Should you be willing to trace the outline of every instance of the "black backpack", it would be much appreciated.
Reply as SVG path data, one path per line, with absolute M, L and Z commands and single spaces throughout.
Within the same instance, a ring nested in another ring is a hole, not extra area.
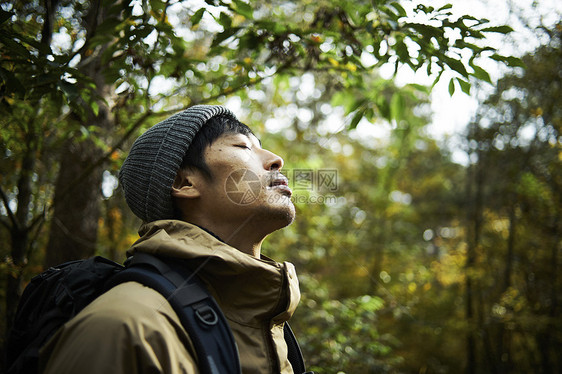
M 25 290 L 20 301 L 13 326 L 7 344 L 7 374 L 30 373 L 37 373 L 39 350 L 58 329 L 96 298 L 114 286 L 129 281 L 135 281 L 152 288 L 162 294 L 172 306 L 191 339 L 198 357 L 200 373 L 217 374 L 239 374 L 241 371 L 237 347 L 225 317 L 214 299 L 205 288 L 199 279 L 177 260 L 171 261 L 143 253 L 139 253 L 128 259 L 124 266 L 99 256 L 84 260 L 71 261 L 49 269 L 33 278 Z M 295 373 L 302 373 L 306 371 L 300 348 L 287 322 L 284 332 L 288 348 L 290 361 Z

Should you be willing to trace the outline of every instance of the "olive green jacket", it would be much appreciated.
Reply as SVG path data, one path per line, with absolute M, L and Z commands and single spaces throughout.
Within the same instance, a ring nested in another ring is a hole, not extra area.
M 128 254 L 142 252 L 189 260 L 190 266 L 199 267 L 198 274 L 219 304 L 229 323 L 238 347 L 243 373 L 293 373 L 287 357 L 287 348 L 283 333 L 283 326 L 296 309 L 300 296 L 296 274 L 293 265 L 287 262 L 279 263 L 266 259 L 258 259 L 234 249 L 198 227 L 181 221 L 165 220 L 144 225 L 140 231 L 141 237 L 131 248 Z M 55 374 L 76 373 L 81 374 L 120 373 L 198 373 L 196 356 L 189 337 L 169 303 L 159 293 L 136 282 L 128 282 L 115 287 L 92 302 L 74 318 L 65 324 L 43 348 L 40 357 L 40 368 L 44 373 Z

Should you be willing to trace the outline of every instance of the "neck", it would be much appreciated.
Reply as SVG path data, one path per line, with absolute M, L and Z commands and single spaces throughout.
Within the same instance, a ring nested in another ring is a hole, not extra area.
M 267 235 L 260 234 L 260 230 L 252 223 L 252 217 L 248 217 L 245 221 L 233 227 L 232 225 L 228 224 L 221 225 L 217 223 L 199 219 L 186 219 L 185 221 L 194 224 L 198 226 L 232 247 L 237 249 L 242 252 L 250 255 L 256 258 L 260 258 L 261 252 L 261 246 L 263 241 Z
M 234 238 L 230 241 L 226 241 L 226 243 L 242 252 L 250 255 L 254 257 L 259 259 L 261 255 L 261 247 L 263 240 L 258 242 L 252 242 L 241 240 L 235 240 L 238 238 Z

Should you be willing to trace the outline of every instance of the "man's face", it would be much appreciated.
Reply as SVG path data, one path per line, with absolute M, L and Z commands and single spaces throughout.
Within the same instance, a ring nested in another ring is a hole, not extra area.
M 227 133 L 222 135 L 204 150 L 204 158 L 212 176 L 211 180 L 206 180 L 201 192 L 201 198 L 209 214 L 214 215 L 215 220 L 227 220 L 241 224 L 249 222 L 259 223 L 259 228 L 267 234 L 288 225 L 295 219 L 295 208 L 290 198 L 292 193 L 288 185 L 287 179 L 279 171 L 283 165 L 283 160 L 273 153 L 262 148 L 257 138 L 253 135 L 248 136 L 236 133 Z

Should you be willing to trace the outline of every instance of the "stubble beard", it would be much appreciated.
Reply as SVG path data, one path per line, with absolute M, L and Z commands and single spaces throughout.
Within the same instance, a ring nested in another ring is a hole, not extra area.
M 261 207 L 255 214 L 253 220 L 258 227 L 271 227 L 271 232 L 273 232 L 288 226 L 293 223 L 296 215 L 295 207 L 288 197 L 286 203 L 278 203 L 273 206 L 270 205 Z

